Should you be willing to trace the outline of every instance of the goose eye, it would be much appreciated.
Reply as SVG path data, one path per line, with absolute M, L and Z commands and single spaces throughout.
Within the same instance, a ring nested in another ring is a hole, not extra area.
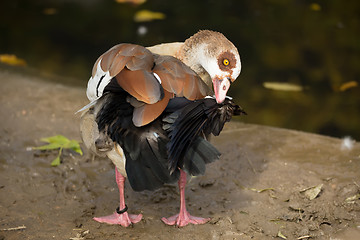
M 224 65 L 227 66 L 228 66 L 230 62 L 229 61 L 228 59 L 224 59 L 223 62 Z

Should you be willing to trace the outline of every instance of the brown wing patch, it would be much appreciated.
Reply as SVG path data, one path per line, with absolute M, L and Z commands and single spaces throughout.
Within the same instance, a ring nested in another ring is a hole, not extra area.
M 113 47 L 106 52 L 98 58 L 93 68 L 92 76 L 95 76 L 97 65 L 101 59 L 101 67 L 104 72 L 110 71 L 110 76 L 116 76 L 125 66 L 131 70 L 138 70 L 142 69 L 150 71 L 153 65 L 154 61 L 153 56 L 151 52 L 145 48 L 141 46 L 132 44 L 120 44 Z
M 133 96 L 138 100 L 149 104 L 153 104 L 159 101 L 162 97 L 162 87 L 152 73 L 147 71 L 141 70 L 132 71 L 124 68 L 120 73 L 116 75 L 116 79 L 119 85 L 126 91 Z
M 158 102 L 154 104 L 145 104 L 139 107 L 134 108 L 133 117 L 133 122 L 135 126 L 140 127 L 145 125 L 151 122 L 161 115 L 162 113 L 165 109 L 169 101 L 173 96 L 173 94 L 168 92 L 169 91 L 164 90 L 164 98 Z
M 155 59 L 155 66 L 153 70 L 156 74 L 158 74 L 162 82 L 161 83 L 162 87 L 166 90 L 173 93 L 177 96 L 181 97 L 183 96 L 191 100 L 199 99 L 205 97 L 209 91 L 209 89 L 199 76 L 187 66 L 179 60 L 173 57 L 169 56 L 157 56 Z

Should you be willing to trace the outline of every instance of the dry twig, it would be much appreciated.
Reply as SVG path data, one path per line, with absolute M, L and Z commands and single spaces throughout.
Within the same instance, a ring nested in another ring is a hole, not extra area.
M 24 225 L 16 227 L 15 227 L 3 229 L 0 229 L 0 231 L 13 231 L 26 229 L 26 226 Z

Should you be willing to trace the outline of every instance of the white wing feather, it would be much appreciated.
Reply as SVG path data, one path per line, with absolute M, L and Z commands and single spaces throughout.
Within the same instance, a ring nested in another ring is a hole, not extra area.
M 98 63 L 96 72 L 94 76 L 89 79 L 87 87 L 87 92 L 86 92 L 88 99 L 92 102 L 98 99 L 103 95 L 103 91 L 106 86 L 108 85 L 112 78 L 110 75 L 109 71 L 105 72 L 102 70 L 101 65 L 101 59 Z

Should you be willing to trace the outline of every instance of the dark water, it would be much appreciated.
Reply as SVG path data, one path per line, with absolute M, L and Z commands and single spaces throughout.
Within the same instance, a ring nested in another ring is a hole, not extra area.
M 210 29 L 222 32 L 238 47 L 243 62 L 243 71 L 229 92 L 235 99 L 249 114 L 243 121 L 308 131 L 339 137 L 349 135 L 360 141 L 360 86 L 340 90 L 344 84 L 351 81 L 360 84 L 360 1 L 295 1 L 275 0 L 259 1 L 249 0 L 203 1 L 183 0 L 171 1 L 149 0 L 142 5 L 128 4 L 120 4 L 113 0 L 106 1 L 94 0 L 49 0 L 14 0 L 0 2 L 0 54 L 11 53 L 25 60 L 28 66 L 40 71 L 77 79 L 72 84 L 85 86 L 90 75 L 92 66 L 98 56 L 115 44 L 122 42 L 130 42 L 147 46 L 165 42 L 182 41 L 200 29 Z M 144 9 L 161 12 L 166 15 L 166 19 L 147 22 L 134 22 L 134 16 L 136 12 Z M 304 90 L 298 92 L 269 90 L 263 87 L 263 82 L 287 82 L 303 86 Z M 146 33 L 142 35 L 138 32 L 145 29 Z

